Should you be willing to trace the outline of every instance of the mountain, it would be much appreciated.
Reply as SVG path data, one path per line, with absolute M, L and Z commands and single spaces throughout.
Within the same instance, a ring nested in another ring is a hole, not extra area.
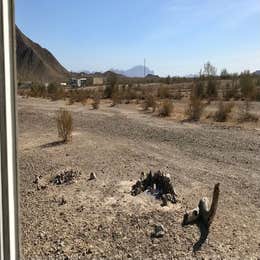
M 47 82 L 63 80 L 69 76 L 69 72 L 65 69 L 49 51 L 31 40 L 20 31 L 18 27 L 16 27 L 16 49 L 17 67 L 17 71 L 18 81 L 24 81 Z
M 260 75 L 260 70 L 257 70 L 253 73 L 256 75 Z
M 140 65 L 139 65 L 137 66 L 136 66 L 127 70 L 123 70 L 111 69 L 111 71 L 115 72 L 115 73 L 123 75 L 127 77 L 144 77 L 144 66 Z M 151 70 L 147 67 L 145 67 L 145 72 L 146 76 L 148 74 L 154 75 L 154 71 Z

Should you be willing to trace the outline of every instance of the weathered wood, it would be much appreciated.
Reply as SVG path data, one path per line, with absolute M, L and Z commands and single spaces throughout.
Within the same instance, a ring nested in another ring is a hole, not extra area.
M 212 201 L 210 209 L 209 206 L 208 199 L 204 197 L 204 198 L 200 199 L 198 206 L 198 207 L 186 213 L 185 213 L 182 224 L 183 226 L 188 225 L 196 224 L 198 227 L 200 231 L 200 237 L 198 241 L 194 244 L 193 249 L 194 252 L 198 250 L 199 250 L 202 245 L 206 240 L 209 233 L 209 228 L 212 223 L 216 213 L 218 204 L 219 194 L 220 190 L 219 189 L 219 183 L 217 183 L 214 187 Z
M 219 186 L 221 184 L 217 183 L 214 188 L 213 196 L 212 201 L 211 207 L 209 211 L 208 222 L 209 227 L 213 221 L 214 218 L 216 213 L 218 204 L 219 196 L 219 191 L 220 193 Z
M 218 204 L 219 194 L 219 183 L 217 183 L 214 187 L 213 196 L 211 205 L 210 209 L 209 206 L 208 199 L 204 196 L 199 202 L 198 207 L 186 213 L 185 213 L 182 224 L 185 225 L 193 224 L 197 222 L 203 222 L 208 229 L 212 223 L 216 213 Z
M 158 194 L 157 197 L 163 200 L 162 206 L 166 206 L 168 201 L 173 202 L 171 203 L 176 203 L 176 196 L 177 196 L 174 190 L 171 180 L 170 175 L 164 174 L 160 171 L 155 172 L 154 174 L 150 171 L 146 176 L 142 171 L 140 178 L 132 187 L 131 193 L 134 197 L 135 196 L 146 190 L 148 190 L 152 193 L 156 192 Z

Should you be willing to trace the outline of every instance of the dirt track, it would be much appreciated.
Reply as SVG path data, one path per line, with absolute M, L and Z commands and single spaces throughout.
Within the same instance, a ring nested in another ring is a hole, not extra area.
M 73 142 L 65 145 L 47 145 L 58 140 L 56 131 L 55 112 L 60 106 L 66 106 L 63 101 L 54 102 L 38 99 L 18 97 L 19 123 L 19 157 L 21 204 L 22 244 L 24 259 L 39 256 L 55 256 L 59 255 L 84 259 L 128 259 L 168 259 L 200 257 L 250 259 L 260 257 L 260 131 L 254 129 L 248 130 L 238 128 L 188 123 L 176 123 L 169 119 L 162 119 L 137 111 L 133 105 L 123 105 L 113 108 L 104 103 L 99 110 L 94 111 L 79 104 L 67 106 L 73 113 L 74 125 Z M 199 238 L 199 232 L 196 226 L 181 227 L 184 210 L 195 207 L 202 196 L 211 197 L 213 186 L 219 181 L 221 190 L 218 212 L 207 241 L 198 252 L 193 253 L 193 247 Z M 150 171 L 159 169 L 171 175 L 178 197 L 179 203 L 166 207 L 161 207 L 159 202 L 145 194 L 135 197 L 130 196 L 131 185 L 139 178 L 141 171 Z M 52 176 L 66 167 L 79 169 L 82 174 L 76 183 L 58 186 L 48 183 Z M 164 237 L 159 239 L 151 239 L 154 224 L 163 224 L 167 231 Z M 42 179 L 47 185 L 46 189 L 38 190 L 33 182 L 36 176 L 42 175 Z M 97 174 L 97 180 L 87 181 L 91 171 Z M 59 201 L 63 195 L 67 203 L 59 206 Z

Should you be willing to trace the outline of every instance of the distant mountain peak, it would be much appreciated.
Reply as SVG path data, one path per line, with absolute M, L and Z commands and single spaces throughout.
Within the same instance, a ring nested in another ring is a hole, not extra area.
M 111 69 L 109 70 L 114 72 L 116 72 L 115 73 L 123 75 L 127 77 L 144 77 L 144 72 L 145 74 L 145 76 L 149 74 L 154 75 L 154 71 L 148 68 L 149 67 L 145 67 L 142 65 L 137 65 L 127 70 Z

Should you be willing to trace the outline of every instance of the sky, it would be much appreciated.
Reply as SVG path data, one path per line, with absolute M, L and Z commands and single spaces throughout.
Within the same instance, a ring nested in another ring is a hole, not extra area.
M 205 62 L 210 61 L 220 72 L 224 67 L 230 72 L 240 72 L 246 70 L 254 71 L 260 69 L 260 0 L 110 0 L 16 0 L 16 24 L 29 38 L 51 51 L 54 55 L 65 68 L 71 71 L 105 71 L 111 69 L 128 69 L 134 66 L 142 64 L 145 57 L 147 66 L 160 76 L 197 74 Z

